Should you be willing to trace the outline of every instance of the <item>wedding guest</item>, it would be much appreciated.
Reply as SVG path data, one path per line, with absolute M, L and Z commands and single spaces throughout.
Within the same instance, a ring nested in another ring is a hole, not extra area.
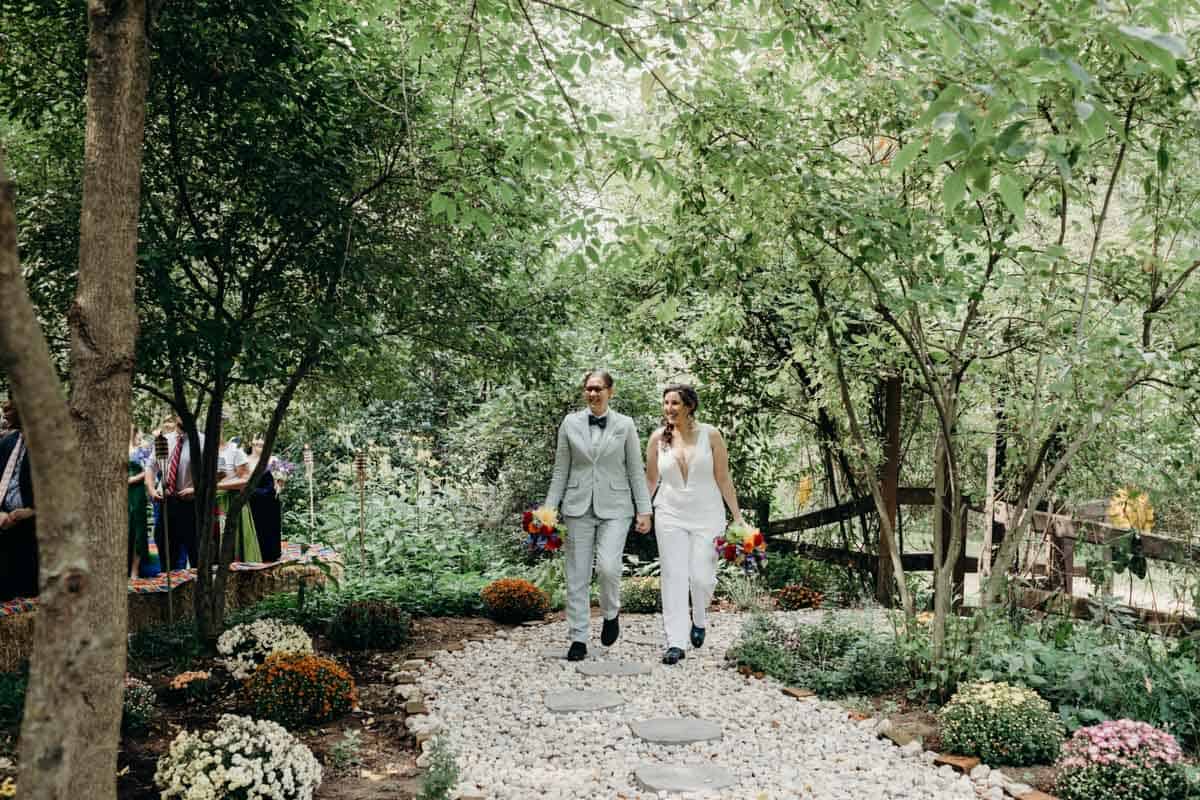
M 217 499 L 221 514 L 227 515 L 234 498 L 245 486 L 250 474 L 247 455 L 235 441 L 226 442 L 224 438 L 225 429 L 224 424 L 227 418 L 223 416 L 218 452 Z M 263 558 L 256 533 L 253 515 L 248 502 L 242 506 L 239 518 L 240 524 L 234 556 L 234 561 L 245 562 L 262 562 Z
M 131 425 L 131 439 L 129 449 L 128 472 L 128 524 L 127 567 L 130 579 L 137 578 L 150 560 L 149 545 L 148 494 L 146 484 L 148 466 L 153 457 L 150 448 L 141 445 L 141 437 Z
M 263 560 L 267 562 L 278 561 L 281 555 L 281 507 L 276 488 L 274 469 L 276 460 L 272 458 L 263 472 L 250 500 L 250 506 Z M 253 440 L 251 454 L 247 465 L 249 472 L 253 472 L 261 458 L 264 442 L 260 435 Z
M 195 498 L 193 482 L 191 445 L 180 418 L 176 416 L 171 421 L 171 431 L 166 434 L 168 456 L 164 474 L 159 475 L 160 469 L 157 461 L 152 461 L 146 479 L 148 493 L 154 499 L 164 504 L 155 523 L 154 536 L 165 569 L 184 569 L 191 561 L 192 567 L 198 564 Z M 198 435 L 201 451 L 204 446 L 204 433 Z
M 36 597 L 39 592 L 39 569 L 32 475 L 30 459 L 22 431 L 18 409 L 11 399 L 3 404 L 2 413 L 6 431 L 0 439 L 0 514 L 0 602 L 20 597 Z

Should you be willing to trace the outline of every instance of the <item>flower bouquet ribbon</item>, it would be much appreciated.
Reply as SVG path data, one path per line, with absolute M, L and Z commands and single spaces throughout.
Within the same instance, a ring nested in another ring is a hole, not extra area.
M 714 545 L 719 558 L 738 565 L 748 574 L 753 574 L 766 565 L 766 543 L 763 534 L 757 529 L 743 523 L 732 523 L 724 534 L 716 539 Z
M 539 506 L 534 506 L 524 512 L 522 519 L 522 529 L 527 534 L 526 545 L 533 553 L 552 552 L 559 550 L 563 545 L 566 535 L 566 527 L 561 523 L 556 509 Z

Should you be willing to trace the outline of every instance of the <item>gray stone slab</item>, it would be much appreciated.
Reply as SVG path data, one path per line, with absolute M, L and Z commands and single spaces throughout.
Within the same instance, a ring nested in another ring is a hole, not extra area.
M 545 704 L 550 711 L 563 713 L 600 710 L 618 707 L 624 704 L 623 698 L 617 693 L 605 690 L 564 690 L 545 694 Z
M 631 728 L 635 735 L 649 742 L 668 745 L 677 745 L 722 738 L 722 728 L 715 723 L 697 718 L 659 718 L 631 722 Z
M 628 676 L 650 674 L 652 670 L 649 665 L 633 662 L 611 661 L 595 661 L 589 662 L 585 661 L 577 664 L 576 669 L 580 674 L 591 676 Z
M 713 764 L 701 763 L 697 764 L 674 765 L 642 764 L 635 768 L 634 774 L 639 784 L 645 789 L 655 792 L 699 792 L 714 791 L 732 786 L 737 780 L 727 769 Z

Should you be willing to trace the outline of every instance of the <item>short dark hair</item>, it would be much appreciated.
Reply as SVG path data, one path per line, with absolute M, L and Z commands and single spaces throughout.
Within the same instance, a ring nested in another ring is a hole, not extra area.
M 611 374 L 606 370 L 598 368 L 594 368 L 587 371 L 584 375 L 581 384 L 584 388 L 591 377 L 596 376 L 600 377 L 604 383 L 606 389 L 612 389 L 614 385 L 614 380 Z

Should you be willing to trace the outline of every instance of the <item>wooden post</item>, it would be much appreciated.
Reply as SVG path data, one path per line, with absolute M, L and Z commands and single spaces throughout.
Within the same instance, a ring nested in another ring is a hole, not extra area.
M 892 531 L 897 530 L 900 453 L 901 391 L 901 379 L 897 376 L 889 376 L 885 384 L 885 462 L 881 483 L 881 492 Z M 885 607 L 892 607 L 895 577 L 892 558 L 893 539 L 885 536 L 881 524 L 878 548 L 878 558 L 876 574 L 876 600 Z
M 1048 560 L 1048 572 L 1050 580 L 1050 588 L 1059 588 L 1069 596 L 1073 593 L 1074 554 L 1075 542 L 1073 524 L 1068 517 L 1055 517 L 1048 522 L 1049 528 L 1050 553 Z

